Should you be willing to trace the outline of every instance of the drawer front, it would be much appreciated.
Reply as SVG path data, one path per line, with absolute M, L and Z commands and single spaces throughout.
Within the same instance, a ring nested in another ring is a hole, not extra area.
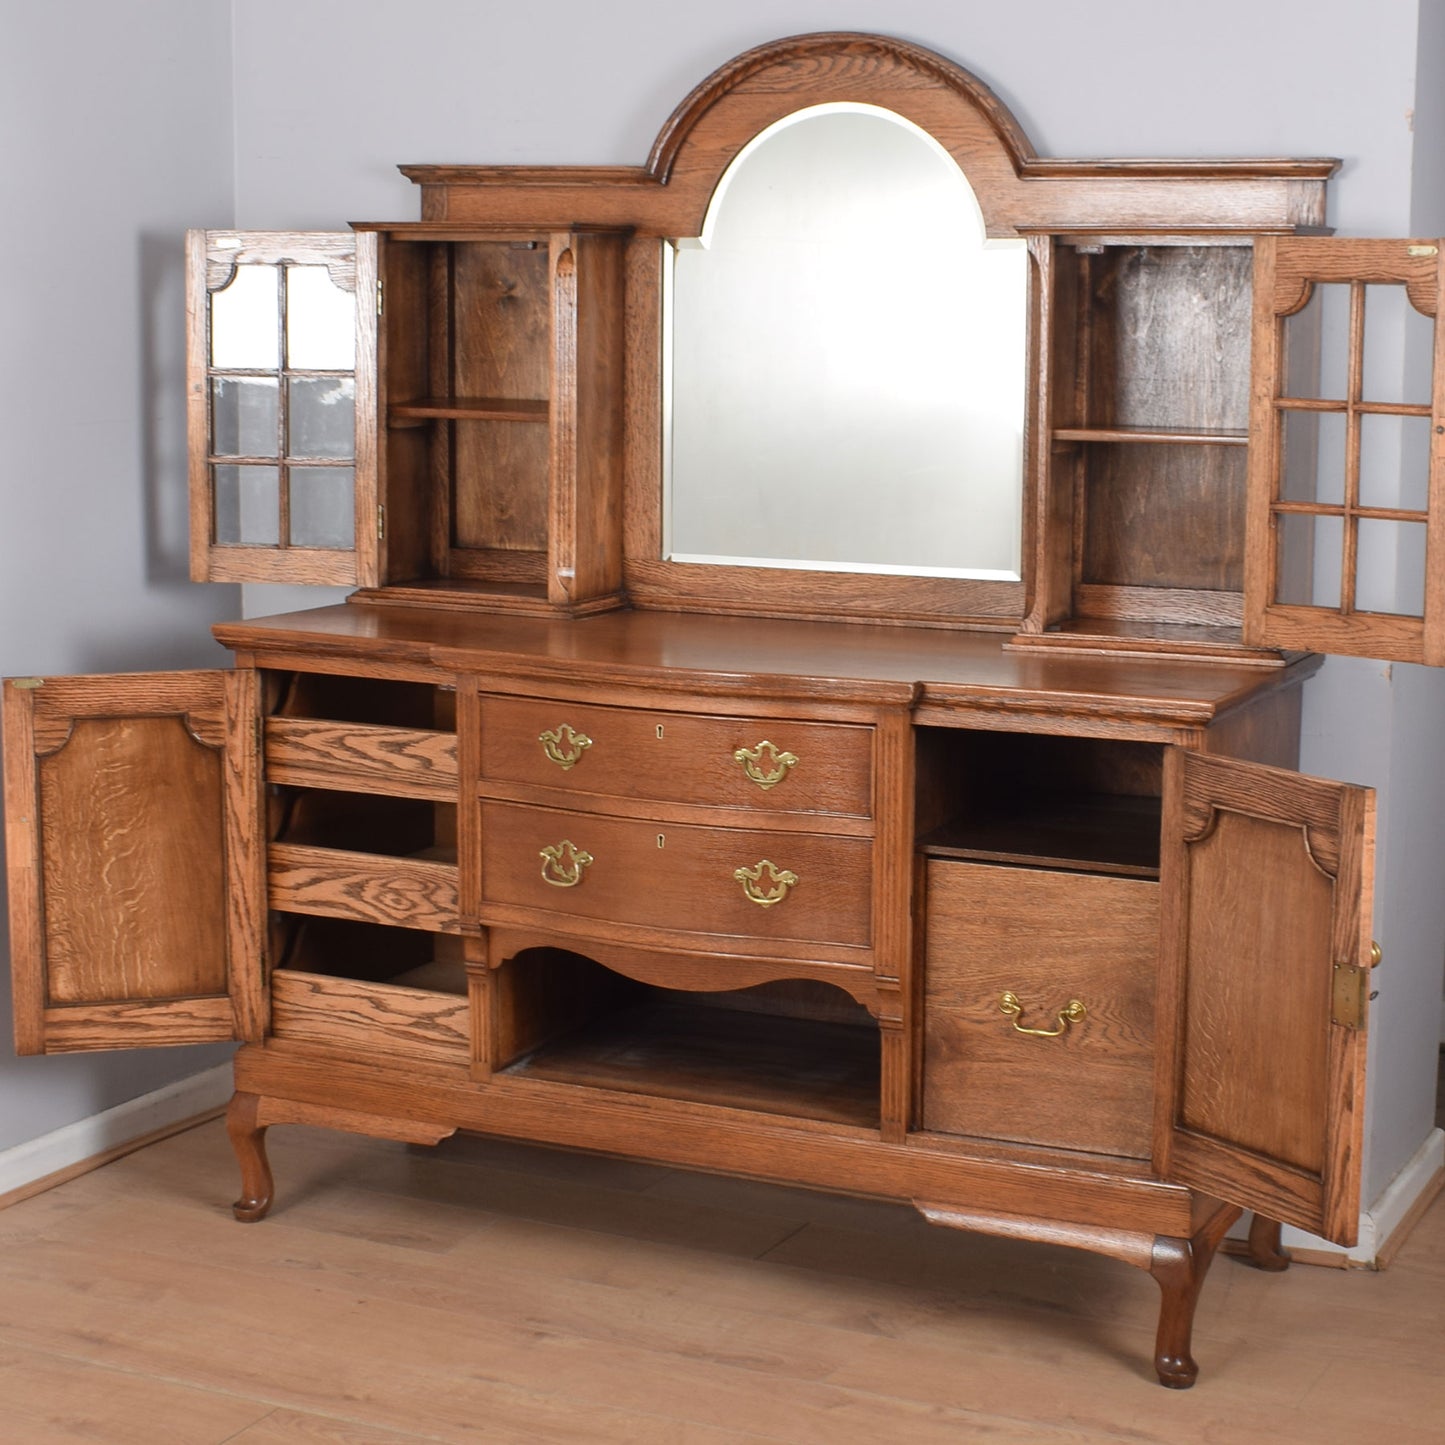
M 862 839 L 646 822 L 501 803 L 483 803 L 482 812 L 483 905 L 504 905 L 670 931 L 867 947 L 871 932 L 871 843 Z
M 1159 927 L 1159 886 L 1154 881 L 936 860 L 926 866 L 924 1124 L 929 1130 L 1139 1158 L 1151 1154 L 1155 977 Z M 1066 1023 L 1062 1016 L 1074 1000 L 1083 1006 L 1082 1015 Z M 1005 994 L 1016 1000 L 1017 1013 L 1000 1007 Z
M 583 706 L 528 698 L 485 698 L 482 704 L 482 773 L 490 780 L 613 797 L 782 812 L 799 812 L 867 818 L 872 814 L 871 758 L 873 729 L 867 726 Z
M 292 844 L 272 844 L 268 850 L 268 891 L 270 907 L 279 910 L 436 931 L 454 931 L 459 927 L 458 872 L 455 864 L 408 858 L 395 858 Z
M 455 797 L 457 785 L 457 748 L 455 734 L 439 731 L 303 719 L 271 718 L 265 724 L 264 744 L 267 776 L 270 781 L 366 788 L 376 791 L 445 800 Z

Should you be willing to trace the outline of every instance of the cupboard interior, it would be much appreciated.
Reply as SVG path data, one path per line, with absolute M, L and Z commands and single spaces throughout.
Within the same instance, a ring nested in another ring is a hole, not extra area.
M 453 732 L 456 726 L 455 689 L 450 687 L 336 674 L 297 672 L 272 672 L 265 674 L 270 717 L 304 719 Z
M 578 953 L 550 947 L 533 947 L 508 958 L 495 973 L 493 1054 L 498 1068 L 510 1075 L 877 1129 L 880 1111 L 880 1035 L 872 1016 L 838 988 L 811 981 L 781 981 L 738 990 L 690 993 L 631 980 Z
M 926 857 L 967 859 L 1152 878 L 1159 877 L 1163 745 L 1120 740 L 925 727 L 917 729 L 917 791 L 915 813 L 919 849 Z
M 1064 629 L 1143 633 L 1178 626 L 1211 627 L 1220 641 L 1237 641 L 1242 615 L 1250 360 L 1253 247 L 1247 244 L 1115 244 L 1067 239 L 1056 247 L 1051 388 L 1051 466 L 1056 487 L 1073 500 L 1070 544 L 1072 615 Z
M 308 974 L 360 983 L 382 984 L 443 994 L 465 995 L 468 990 L 461 937 L 330 917 L 275 912 L 271 913 L 271 947 L 278 974 Z
M 446 241 L 401 239 L 393 232 L 386 247 L 384 273 L 384 444 L 388 486 L 387 543 L 391 580 L 541 584 L 545 581 L 548 528 L 552 359 L 552 260 L 546 234 Z

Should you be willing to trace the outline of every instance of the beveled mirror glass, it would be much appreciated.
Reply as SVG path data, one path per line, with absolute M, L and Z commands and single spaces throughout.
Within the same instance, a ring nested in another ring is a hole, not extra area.
M 870 106 L 829 104 L 802 110 L 762 132 L 735 158 L 714 194 L 701 239 L 675 243 L 668 299 L 668 474 L 665 555 L 674 561 L 1013 580 L 1019 578 L 1027 329 L 1027 253 L 1023 240 L 988 240 L 975 194 L 957 164 L 932 137 L 894 113 Z

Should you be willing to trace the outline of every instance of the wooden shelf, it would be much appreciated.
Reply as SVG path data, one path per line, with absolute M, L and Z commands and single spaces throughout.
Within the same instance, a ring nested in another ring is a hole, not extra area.
M 775 1016 L 701 1004 L 651 1000 L 610 1014 L 543 1047 L 506 1070 L 505 1074 L 877 1129 L 880 1109 L 880 1042 L 877 1027 Z
M 405 402 L 393 402 L 387 411 L 390 423 L 438 420 L 469 420 L 548 423 L 550 415 L 550 403 L 546 400 L 487 397 L 427 397 Z
M 1053 441 L 1183 445 L 1248 446 L 1248 433 L 1246 429 L 1229 429 L 1213 430 L 1117 426 L 1113 427 L 1061 427 L 1053 430 Z
M 1062 794 L 1020 795 L 1015 802 L 951 822 L 923 838 L 918 846 L 926 856 L 1054 868 L 1148 878 L 1159 877 L 1161 806 L 1159 798 L 1108 794 Z

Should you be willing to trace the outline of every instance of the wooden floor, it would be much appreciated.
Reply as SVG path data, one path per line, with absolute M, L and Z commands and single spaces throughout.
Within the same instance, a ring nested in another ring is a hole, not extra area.
M 1195 1337 L 1202 1378 L 1187 1394 L 1157 1388 L 1149 1364 L 1157 1289 L 1146 1275 L 1104 1258 L 935 1230 L 904 1209 L 468 1139 L 428 1151 L 294 1128 L 271 1130 L 280 1202 L 269 1221 L 242 1227 L 228 1215 L 236 1178 L 221 1126 L 211 1122 L 0 1212 L 0 1439 L 18 1445 L 57 1441 L 264 1445 L 434 1440 L 704 1445 L 763 1440 L 798 1445 L 930 1445 L 1097 1442 L 1439 1445 L 1445 1438 L 1445 1202 L 1434 1205 L 1390 1269 L 1380 1274 L 1303 1267 L 1272 1277 L 1220 1258 L 1205 1288 Z

